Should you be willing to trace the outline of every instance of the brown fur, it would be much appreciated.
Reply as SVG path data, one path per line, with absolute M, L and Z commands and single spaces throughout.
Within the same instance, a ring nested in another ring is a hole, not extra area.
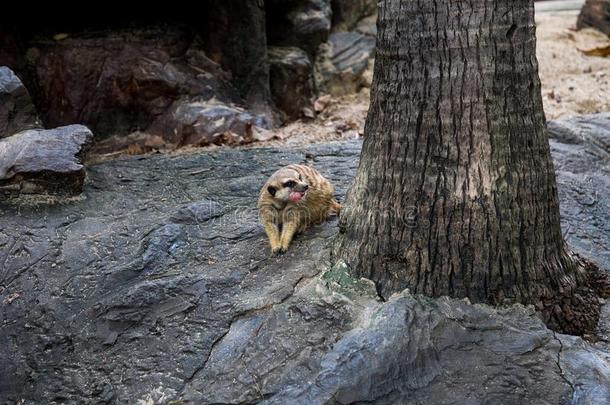
M 273 253 L 286 252 L 295 234 L 302 232 L 314 224 L 322 223 L 331 215 L 340 213 L 341 205 L 333 198 L 334 186 L 316 170 L 308 166 L 295 164 L 284 167 L 273 174 L 262 188 L 258 202 L 259 216 L 269 239 Z M 295 203 L 289 200 L 290 191 L 302 191 L 306 189 L 305 194 L 301 200 Z

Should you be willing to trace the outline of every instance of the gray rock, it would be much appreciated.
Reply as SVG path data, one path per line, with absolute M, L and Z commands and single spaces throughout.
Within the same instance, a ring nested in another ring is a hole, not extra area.
M 314 55 L 319 45 L 327 39 L 330 32 L 332 15 L 331 0 L 272 0 L 265 2 L 266 10 L 268 44 L 275 46 L 289 46 L 298 47 L 307 51 L 310 56 Z
M 543 325 L 530 307 L 517 306 L 499 309 L 448 298 L 430 299 L 403 292 L 382 303 L 367 280 L 354 280 L 338 266 L 328 270 L 328 245 L 336 231 L 336 220 L 314 227 L 298 237 L 286 255 L 271 258 L 265 234 L 257 219 L 256 202 L 259 188 L 272 172 L 287 163 L 310 162 L 335 183 L 340 200 L 356 172 L 361 141 L 307 147 L 289 152 L 279 149 L 222 150 L 217 152 L 121 158 L 89 167 L 83 198 L 62 204 L 28 204 L 0 199 L 0 302 L 0 402 L 49 403 L 224 403 L 490 403 L 599 404 L 609 402 L 610 364 L 607 342 L 588 343 L 579 338 L 555 334 Z M 553 140 L 553 154 L 558 171 L 564 229 L 584 227 L 604 248 L 610 240 L 606 224 L 596 221 L 599 207 L 580 197 L 577 190 L 598 189 L 600 199 L 609 198 L 601 177 L 590 174 L 608 169 L 608 163 L 586 152 L 588 141 L 572 136 L 570 143 Z M 603 263 L 607 250 L 587 250 L 579 241 L 584 232 L 571 234 L 570 243 L 581 253 Z M 582 118 L 582 123 L 598 119 L 594 116 Z
M 0 140 L 0 192 L 21 193 L 77 194 L 82 191 L 85 175 L 85 169 L 81 162 L 81 158 L 92 137 L 91 131 L 83 125 L 72 125 L 48 130 L 28 130 Z
M 27 129 L 40 128 L 41 124 L 39 120 L 34 106 L 27 90 L 21 81 L 12 70 L 4 66 L 0 66 L 0 138 L 9 136 Z
M 177 146 L 203 146 L 213 144 L 239 144 L 251 142 L 252 127 L 268 128 L 268 123 L 264 115 L 256 115 L 237 105 L 222 103 L 215 99 L 204 101 L 190 100 L 177 100 L 170 109 L 153 123 L 147 132 L 153 135 L 162 136 L 169 144 Z
M 313 80 L 313 66 L 306 52 L 298 48 L 292 47 L 270 47 L 268 51 L 270 64 L 270 85 L 273 98 L 276 106 L 286 113 L 287 117 L 291 119 L 297 119 L 303 116 L 304 109 L 308 109 L 313 112 L 313 103 L 312 101 L 315 96 L 315 92 Z
M 555 161 L 555 169 L 557 173 L 558 189 L 561 203 L 562 225 L 567 242 L 585 256 L 591 258 L 606 269 L 610 269 L 610 245 L 608 237 L 610 233 L 610 113 L 599 113 L 549 122 L 548 127 L 551 148 Z
M 333 31 L 349 31 L 354 29 L 359 21 L 374 14 L 377 9 L 377 0 L 332 0 Z
M 580 339 L 566 336 L 557 337 L 543 325 L 531 309 L 515 306 L 505 311 L 446 298 L 432 300 L 403 293 L 394 296 L 386 303 L 368 305 L 358 323 L 337 342 L 321 359 L 314 379 L 286 386 L 263 404 L 290 403 L 309 404 L 370 402 L 379 404 L 412 403 L 446 404 L 455 403 L 523 403 L 556 404 L 569 403 L 604 403 L 609 399 L 610 369 L 602 351 L 595 350 Z M 571 381 L 579 381 L 577 391 L 571 385 Z
M 355 32 L 338 32 L 330 35 L 328 42 L 321 45 L 316 56 L 314 71 L 315 82 L 319 91 L 338 96 L 355 92 L 361 88 L 370 86 L 370 79 L 366 78 L 365 72 L 372 67 L 375 49 L 375 38 Z

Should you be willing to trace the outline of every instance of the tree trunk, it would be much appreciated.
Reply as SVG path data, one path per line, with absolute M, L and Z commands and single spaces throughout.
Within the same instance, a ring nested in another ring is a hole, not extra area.
M 339 234 L 333 248 L 333 261 L 344 261 L 356 275 L 374 280 L 382 298 L 404 289 L 431 296 L 468 297 L 471 301 L 498 304 L 518 302 L 536 304 L 553 328 L 577 334 L 596 325 L 599 309 L 595 294 L 587 286 L 587 275 L 566 250 L 561 231 L 555 176 L 546 133 L 535 49 L 534 1 L 473 0 L 469 1 L 438 0 L 424 1 L 384 0 L 379 2 L 377 51 L 371 101 L 360 164 L 341 216 Z

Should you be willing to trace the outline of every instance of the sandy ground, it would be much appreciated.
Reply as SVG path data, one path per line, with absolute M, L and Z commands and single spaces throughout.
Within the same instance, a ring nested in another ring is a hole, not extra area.
M 579 31 L 574 31 L 577 13 L 563 13 L 561 14 L 540 14 L 537 18 L 537 54 L 539 62 L 539 71 L 542 84 L 542 93 L 545 111 L 548 120 L 575 115 L 610 111 L 610 58 L 586 56 L 580 51 L 610 44 L 610 39 L 600 32 L 593 29 L 586 29 Z
M 610 58 L 586 56 L 580 51 L 610 44 L 610 39 L 600 32 L 590 29 L 574 31 L 578 12 L 568 12 L 540 13 L 537 17 L 537 51 L 545 112 L 548 120 L 582 114 L 610 111 Z M 337 98 L 324 97 L 318 102 L 319 112 L 315 119 L 300 120 L 273 131 L 276 138 L 270 141 L 253 143 L 242 147 L 266 147 L 271 146 L 290 147 L 326 141 L 353 139 L 363 135 L 365 118 L 369 103 L 370 90 L 365 88 L 359 93 Z M 105 155 L 96 155 L 91 158 L 92 162 L 115 157 L 126 151 Z M 212 145 L 203 148 L 208 150 L 231 147 L 226 145 L 218 146 Z M 173 153 L 188 153 L 196 148 L 186 147 Z M 137 154 L 142 152 L 137 149 L 126 152 L 130 154 Z

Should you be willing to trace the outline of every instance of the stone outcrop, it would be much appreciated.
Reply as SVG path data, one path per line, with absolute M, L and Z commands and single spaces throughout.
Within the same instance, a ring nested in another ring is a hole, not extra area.
M 300 118 L 308 112 L 306 110 L 313 111 L 313 100 L 315 97 L 315 91 L 313 77 L 313 66 L 306 52 L 299 48 L 289 47 L 269 47 L 270 69 L 270 85 L 273 98 L 277 107 L 284 112 L 289 119 L 294 120 Z
M 345 94 L 371 84 L 374 41 L 374 14 L 376 2 L 369 0 L 268 0 L 208 0 L 202 6 L 204 12 L 195 14 L 153 11 L 150 16 L 123 14 L 118 19 L 109 19 L 100 14 L 77 20 L 68 15 L 32 21 L 25 15 L 13 13 L 10 17 L 0 18 L 0 64 L 9 66 L 25 83 L 13 98 L 20 105 L 0 107 L 0 134 L 17 132 L 6 128 L 7 116 L 16 117 L 24 129 L 32 128 L 36 113 L 27 97 L 27 88 L 46 127 L 80 124 L 88 126 L 95 135 L 95 143 L 103 143 L 101 149 L 113 152 L 139 137 L 133 134 L 146 133 L 155 140 L 146 144 L 161 144 L 167 149 L 185 145 L 204 145 L 250 137 L 243 129 L 254 125 L 256 131 L 273 128 L 288 120 L 314 116 L 311 101 L 324 93 Z M 209 109 L 195 113 L 193 105 L 220 106 L 224 112 L 238 117 L 239 125 L 217 125 L 218 114 L 210 118 Z M 222 132 L 208 132 L 222 126 Z M 138 149 L 142 142 L 138 142 L 132 148 Z M 318 67 L 314 80 L 314 64 Z
M 21 81 L 12 70 L 4 66 L 0 66 L 0 138 L 6 137 L 27 129 L 40 128 L 41 124 L 31 99 L 29 93 Z
M 330 35 L 328 42 L 321 45 L 315 61 L 315 77 L 317 90 L 337 96 L 356 92 L 363 87 L 370 87 L 372 75 L 366 76 L 365 72 L 372 69 L 376 38 L 356 32 L 338 32 Z
M 275 46 L 289 46 L 298 47 L 306 51 L 310 56 L 314 55 L 319 45 L 327 39 L 331 29 L 332 19 L 331 0 L 270 0 L 265 2 L 266 10 L 268 44 Z
M 377 9 L 377 0 L 332 0 L 333 24 L 333 31 L 352 31 L 360 21 L 376 13 Z
M 0 194 L 60 194 L 73 195 L 82 192 L 85 177 L 85 169 L 81 161 L 82 156 L 92 139 L 92 133 L 83 125 L 72 125 L 48 130 L 27 130 L 0 140 Z
M 610 397 L 610 355 L 607 338 L 608 318 L 603 316 L 597 344 L 549 331 L 531 308 L 518 305 L 499 309 L 448 298 L 431 299 L 403 292 L 382 303 L 368 280 L 353 280 L 340 264 L 329 269 L 327 245 L 337 231 L 336 220 L 312 228 L 298 237 L 286 255 L 270 258 L 267 239 L 257 220 L 256 202 L 259 188 L 274 170 L 289 163 L 310 162 L 334 182 L 341 200 L 357 167 L 361 143 L 353 141 L 287 151 L 279 149 L 223 150 L 211 153 L 142 156 L 118 159 L 89 167 L 82 199 L 55 204 L 26 204 L 19 199 L 0 200 L 0 397 L 0 402 L 67 403 L 354 403 L 520 403 L 601 404 Z M 557 170 L 564 230 L 571 245 L 581 254 L 607 267 L 610 238 L 607 218 L 610 189 L 603 174 L 610 170 L 608 135 L 598 131 L 600 115 L 551 124 L 551 146 Z M 573 129 L 558 136 L 557 127 Z

